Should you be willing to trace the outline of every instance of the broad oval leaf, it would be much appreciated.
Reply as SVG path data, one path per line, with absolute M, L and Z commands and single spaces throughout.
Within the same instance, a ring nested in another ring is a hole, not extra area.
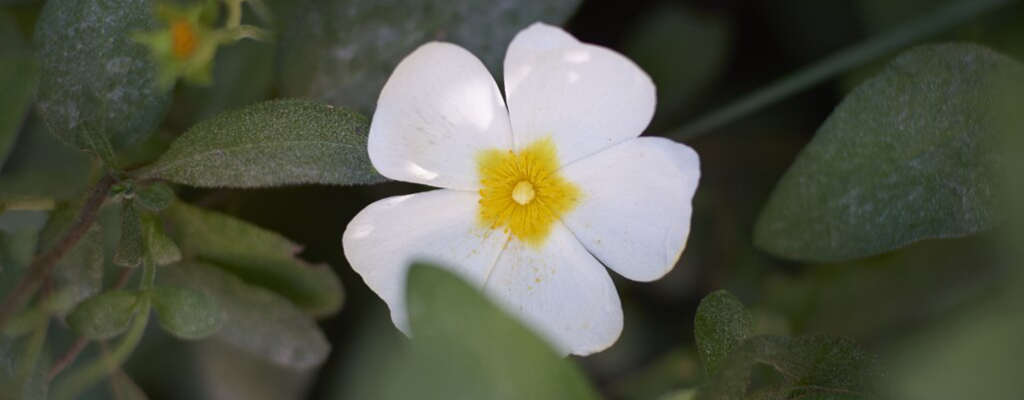
M 214 264 L 229 271 L 249 283 L 265 287 L 287 298 L 313 316 L 326 316 L 337 312 L 341 307 L 343 300 L 343 289 L 339 278 L 329 266 L 309 264 L 294 256 L 302 247 L 280 235 L 249 223 L 226 215 L 178 202 L 166 210 L 165 215 L 173 230 L 175 239 L 189 255 Z
M 764 209 L 755 228 L 755 242 L 761 249 L 785 258 L 822 262 L 844 261 L 884 253 L 924 239 L 965 236 L 992 228 L 1000 218 L 997 205 L 1000 161 L 994 152 L 1002 134 L 995 105 L 1006 80 L 1024 76 L 1019 63 L 992 51 L 975 45 L 952 44 L 917 47 L 899 56 L 881 74 L 859 86 L 834 111 L 777 186 Z
M 155 28 L 154 2 L 149 0 L 55 0 L 47 2 L 36 24 L 33 41 L 41 72 L 37 101 L 39 112 L 52 132 L 67 143 L 77 148 L 95 152 L 106 162 L 114 162 L 113 150 L 139 142 L 148 136 L 162 119 L 169 103 L 169 93 L 157 87 L 155 67 L 147 48 L 130 40 L 131 33 Z
M 118 335 L 126 330 L 138 310 L 141 299 L 137 293 L 123 290 L 114 290 L 99 294 L 80 303 L 68 316 L 66 320 L 68 324 L 75 333 L 83 337 L 97 340 L 108 339 Z
M 398 363 L 395 378 L 387 380 L 390 391 L 383 398 L 478 399 L 596 399 L 597 395 L 582 373 L 535 333 L 507 314 L 460 278 L 443 269 L 424 265 L 414 265 L 409 272 L 407 290 L 408 309 L 413 338 L 407 361 Z
M 219 268 L 208 264 L 189 262 L 162 269 L 161 278 L 201 292 L 213 300 L 221 310 L 222 326 L 217 336 L 247 351 L 264 357 L 278 364 L 298 368 L 308 368 L 321 364 L 326 358 L 330 350 L 330 344 L 314 321 L 287 300 L 265 289 L 248 284 Z
M 745 340 L 753 334 L 753 323 L 750 314 L 741 302 L 731 294 L 725 291 L 717 291 L 706 296 L 700 303 L 695 318 L 695 337 L 700 352 L 700 356 L 708 376 L 714 376 L 723 361 Z
M 289 21 L 278 46 L 278 63 L 282 72 L 281 90 L 288 96 L 313 98 L 365 112 L 372 112 L 384 83 L 398 62 L 420 45 L 435 40 L 452 42 L 464 47 L 481 59 L 494 74 L 499 74 L 508 43 L 518 31 L 537 21 L 560 25 L 569 18 L 582 1 L 578 0 L 529 0 L 512 2 L 496 0 L 401 0 L 379 1 L 341 0 L 305 1 Z
M 248 188 L 304 184 L 322 184 L 345 185 L 377 183 L 384 180 L 372 167 L 366 148 L 369 122 L 365 117 L 352 111 L 307 100 L 287 99 L 264 102 L 218 115 L 197 124 L 176 140 L 157 162 L 136 174 L 141 179 L 157 178 L 192 186 Z
M 159 323 L 167 332 L 176 337 L 189 340 L 200 339 L 215 334 L 221 327 L 222 320 L 221 311 L 212 299 L 200 292 L 179 286 L 159 286 L 152 291 L 152 304 L 157 313 Z

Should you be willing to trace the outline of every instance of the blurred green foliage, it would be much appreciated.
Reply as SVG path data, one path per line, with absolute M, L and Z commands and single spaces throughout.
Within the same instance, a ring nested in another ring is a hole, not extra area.
M 703 163 L 688 249 L 674 271 L 656 283 L 617 282 L 627 317 L 624 335 L 611 350 L 585 358 L 562 358 L 543 341 L 458 279 L 430 266 L 414 267 L 408 283 L 413 339 L 405 338 L 387 319 L 388 311 L 346 264 L 340 246 L 341 231 L 356 212 L 374 199 L 410 191 L 411 185 L 381 182 L 365 154 L 369 117 L 381 87 L 401 57 L 428 40 L 454 41 L 478 55 L 500 82 L 503 54 L 514 33 L 536 20 L 563 25 L 579 38 L 624 52 L 647 71 L 658 86 L 659 108 L 649 134 L 662 133 L 862 39 L 889 31 L 954 0 L 586 1 L 485 0 L 435 1 L 245 1 L 241 22 L 276 32 L 272 40 L 242 42 L 217 50 L 210 85 L 158 89 L 152 56 L 128 35 L 156 27 L 151 0 L 4 0 L 0 2 L 0 302 L 17 289 L 45 254 L 64 248 L 47 281 L 0 326 L 0 398 L 45 399 L 53 388 L 83 387 L 82 399 L 588 398 L 639 399 L 946 399 L 1019 397 L 1021 360 L 1024 216 L 1024 184 L 1024 104 L 1020 60 L 1024 55 L 1024 5 L 1018 0 L 930 39 L 931 43 L 882 57 L 777 105 L 691 141 Z M 67 248 L 66 235 L 79 222 L 90 187 L 104 175 L 120 180 L 88 228 Z M 73 354 L 78 338 L 114 338 L 133 324 L 141 341 L 95 339 Z

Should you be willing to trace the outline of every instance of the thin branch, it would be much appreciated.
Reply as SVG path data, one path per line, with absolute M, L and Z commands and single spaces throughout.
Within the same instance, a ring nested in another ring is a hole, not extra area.
M 107 200 L 112 186 L 117 182 L 117 178 L 108 174 L 101 179 L 94 187 L 76 221 L 65 235 L 50 250 L 34 259 L 29 273 L 17 286 L 12 293 L 0 306 L 0 328 L 4 325 L 24 304 L 50 274 L 57 263 L 72 250 L 92 226 L 100 210 Z
M 53 363 L 48 375 L 47 381 L 50 381 L 67 367 L 73 363 L 81 353 L 90 341 L 88 338 L 78 338 L 71 346 L 66 353 Z

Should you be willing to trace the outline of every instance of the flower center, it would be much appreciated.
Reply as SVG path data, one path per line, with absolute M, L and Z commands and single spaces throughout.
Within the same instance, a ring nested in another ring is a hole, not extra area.
M 529 181 L 523 180 L 518 183 L 513 189 L 512 193 L 512 197 L 518 204 L 522 205 L 526 205 L 532 201 L 535 196 L 535 192 L 532 185 Z
M 190 58 L 196 51 L 198 44 L 198 34 L 194 26 L 185 19 L 180 19 L 173 22 L 171 26 L 172 52 L 175 58 L 182 60 Z
M 483 188 L 479 192 L 481 196 L 479 214 L 481 222 L 492 229 L 503 228 L 514 236 L 534 245 L 541 244 L 560 215 L 570 211 L 579 201 L 581 194 L 578 188 L 557 174 L 559 166 L 554 143 L 549 139 L 540 139 L 518 153 L 493 149 L 481 152 L 478 156 L 478 170 Z

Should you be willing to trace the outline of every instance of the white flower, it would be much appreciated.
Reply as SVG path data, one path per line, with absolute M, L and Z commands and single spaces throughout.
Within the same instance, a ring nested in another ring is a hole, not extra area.
M 447 42 L 422 45 L 399 64 L 381 93 L 369 133 L 368 153 L 375 168 L 387 178 L 439 187 L 444 189 L 380 200 L 361 211 L 348 225 L 343 238 L 344 252 L 352 267 L 389 306 L 394 324 L 408 334 L 405 297 L 405 275 L 412 261 L 426 261 L 450 268 L 566 352 L 583 355 L 603 350 L 616 341 L 623 327 L 622 307 L 605 265 L 631 281 L 653 281 L 671 270 L 680 256 L 689 234 L 692 200 L 699 177 L 699 158 L 691 148 L 662 138 L 638 138 L 653 116 L 656 100 L 655 89 L 649 76 L 627 58 L 609 49 L 582 43 L 557 27 L 537 23 L 518 33 L 508 48 L 504 66 L 507 105 L 485 66 L 467 50 Z

